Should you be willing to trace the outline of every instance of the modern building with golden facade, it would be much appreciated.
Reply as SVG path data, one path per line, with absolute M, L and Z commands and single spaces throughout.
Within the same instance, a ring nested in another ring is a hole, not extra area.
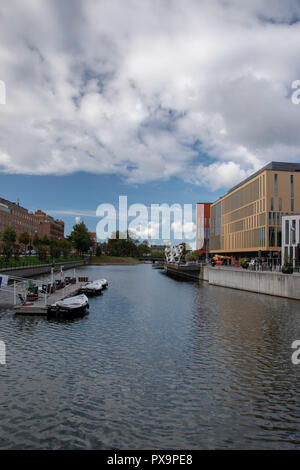
M 210 216 L 210 253 L 216 253 L 243 256 L 254 256 L 260 253 L 263 257 L 267 255 L 280 256 L 282 241 L 282 216 L 300 212 L 300 163 L 293 163 L 272 162 L 231 189 L 226 194 L 211 205 Z

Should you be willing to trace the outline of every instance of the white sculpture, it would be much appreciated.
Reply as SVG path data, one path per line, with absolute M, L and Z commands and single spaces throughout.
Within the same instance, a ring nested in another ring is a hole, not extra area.
M 165 254 L 166 262 L 169 263 L 179 263 L 181 259 L 182 254 L 184 249 L 184 245 L 183 244 L 179 244 L 181 245 L 175 246 L 173 245 L 169 247 L 165 248 Z

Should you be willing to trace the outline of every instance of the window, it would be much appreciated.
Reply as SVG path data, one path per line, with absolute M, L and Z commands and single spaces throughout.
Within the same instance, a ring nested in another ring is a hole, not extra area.
M 287 263 L 288 261 L 288 248 L 289 247 L 285 246 L 284 253 L 284 262 Z
M 286 220 L 285 223 L 285 244 L 287 244 L 288 246 L 289 242 L 289 220 Z
M 273 211 L 274 209 L 274 200 L 275 199 L 271 198 L 270 210 Z
M 273 213 L 269 212 L 269 225 L 271 225 L 272 221 L 272 214 Z
M 275 193 L 275 197 L 279 196 L 278 195 L 278 174 L 275 174 L 274 177 L 274 181 Z
M 282 243 L 282 237 L 281 228 L 277 228 L 277 247 L 281 247 Z
M 270 247 L 274 247 L 275 245 L 275 229 L 274 227 L 270 227 L 269 230 L 269 245 Z
M 296 221 L 294 220 L 292 220 L 291 233 L 291 243 L 294 244 L 296 243 Z
M 279 198 L 279 211 L 282 211 L 282 198 Z
M 290 176 L 291 188 L 291 198 L 295 197 L 294 196 L 294 179 L 293 175 Z
M 294 199 L 291 199 L 291 212 L 294 212 Z

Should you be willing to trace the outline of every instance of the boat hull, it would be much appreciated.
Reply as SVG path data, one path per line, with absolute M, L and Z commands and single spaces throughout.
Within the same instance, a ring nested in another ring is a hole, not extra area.
M 77 316 L 81 316 L 86 314 L 88 312 L 89 306 L 87 297 L 85 295 L 75 296 L 75 297 L 56 302 L 55 304 L 48 306 L 47 311 L 47 316 L 56 318 L 60 317 L 65 318 L 73 318 Z
M 89 308 L 88 303 L 86 306 L 70 309 L 64 307 L 60 307 L 56 308 L 49 307 L 47 311 L 47 317 L 50 318 L 73 318 L 86 315 L 89 313 Z

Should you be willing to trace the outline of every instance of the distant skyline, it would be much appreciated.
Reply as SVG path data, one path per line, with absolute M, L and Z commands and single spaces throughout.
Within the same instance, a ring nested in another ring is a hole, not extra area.
M 300 36 L 300 2 L 296 0 L 256 0 L 245 2 L 238 0 L 142 0 L 113 1 L 75 0 L 13 0 L 0 3 L 0 81 L 3 86 L 0 104 L 0 196 L 19 201 L 31 211 L 39 208 L 65 220 L 68 235 L 77 215 L 81 217 L 91 231 L 95 231 L 97 220 L 92 214 L 102 202 L 115 204 L 120 195 L 128 195 L 130 203 L 177 203 L 182 204 L 213 201 L 239 182 L 271 161 L 300 161 L 300 106 L 292 103 L 292 83 L 300 78 L 300 65 L 297 46 Z

